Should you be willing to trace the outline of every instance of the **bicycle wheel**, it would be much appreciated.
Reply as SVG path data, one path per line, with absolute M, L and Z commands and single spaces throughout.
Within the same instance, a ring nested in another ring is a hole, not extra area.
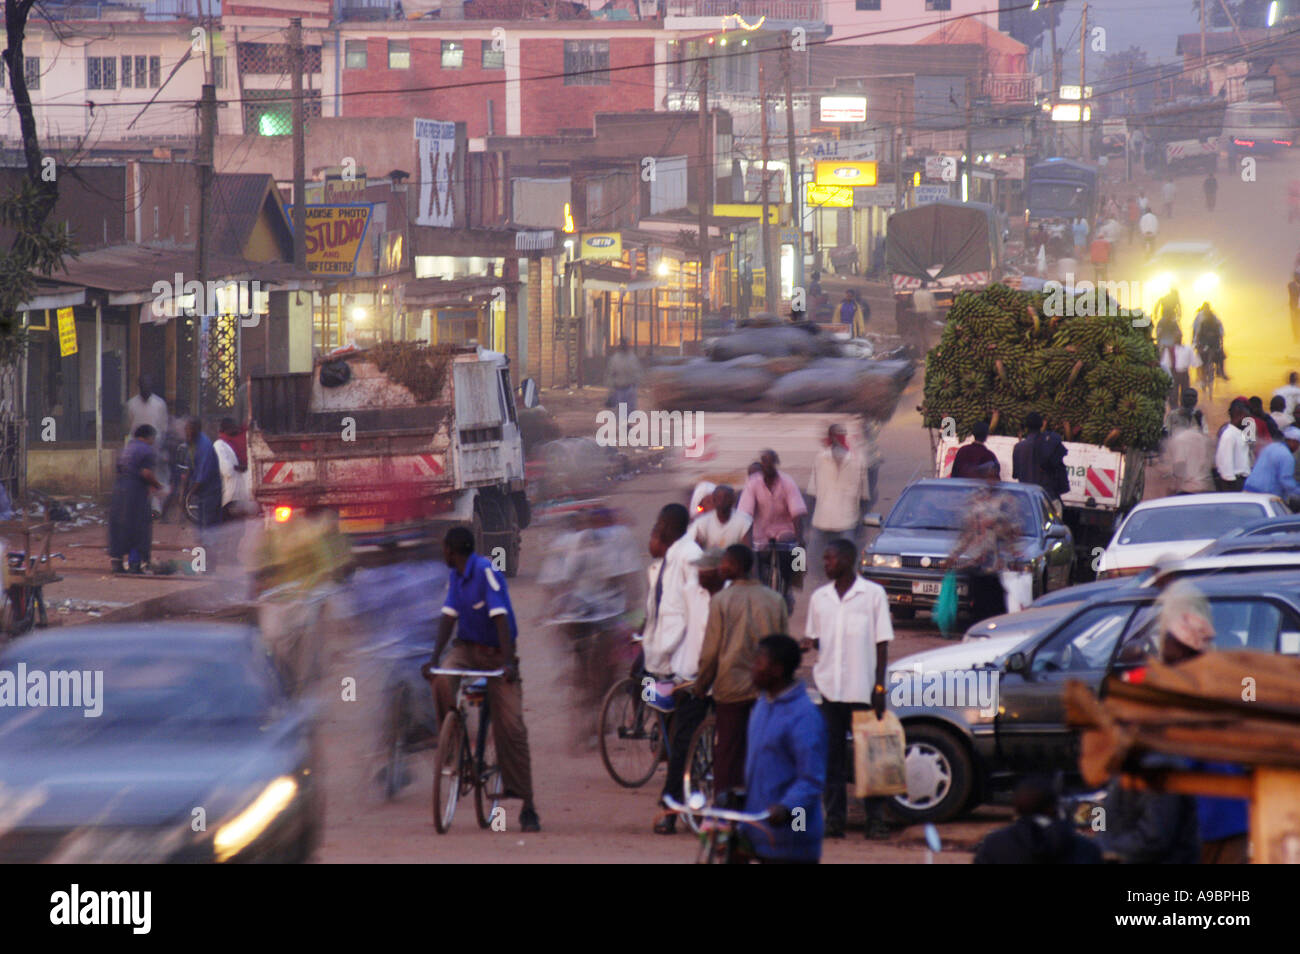
M 435 828 L 439 834 L 445 834 L 450 828 L 459 797 L 462 781 L 464 732 L 459 712 L 453 711 L 448 713 L 440 731 L 435 765 L 433 791 L 433 811 Z
M 623 787 L 636 788 L 645 784 L 654 775 L 660 761 L 663 742 L 660 729 L 661 724 L 656 712 L 642 700 L 640 683 L 632 677 L 625 677 L 610 688 L 602 703 L 599 727 L 599 744 L 602 762 L 613 780 Z
M 687 805 L 694 792 L 704 795 L 706 805 L 712 804 L 715 798 L 713 766 L 716 720 L 711 714 L 698 727 L 691 737 L 683 779 L 683 790 Z M 699 832 L 701 819 L 687 812 L 682 816 L 693 832 Z
M 475 807 L 479 827 L 485 829 L 489 828 L 499 807 L 504 790 L 504 783 L 497 756 L 492 726 L 487 724 L 482 747 L 482 758 L 476 760 L 475 785 Z

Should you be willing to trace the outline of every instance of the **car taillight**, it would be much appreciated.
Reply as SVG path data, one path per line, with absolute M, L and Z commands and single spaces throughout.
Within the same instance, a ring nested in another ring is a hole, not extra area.
M 1255 141 L 1236 138 L 1234 138 L 1234 144 L 1241 146 L 1253 147 L 1255 145 Z
M 1282 140 L 1274 139 L 1273 142 L 1275 144 L 1290 147 L 1293 143 L 1290 141 Z
M 273 515 L 275 522 L 280 523 L 286 523 L 291 517 L 293 512 L 293 508 L 289 506 L 278 506 L 274 508 Z
M 1144 682 L 1147 672 L 1147 667 L 1139 667 L 1123 673 L 1122 676 L 1123 680 L 1131 684 L 1140 684 Z

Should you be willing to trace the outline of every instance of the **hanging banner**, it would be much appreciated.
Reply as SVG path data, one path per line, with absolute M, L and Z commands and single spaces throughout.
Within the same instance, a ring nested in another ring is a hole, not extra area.
M 77 354 L 77 340 L 73 307 L 57 309 L 57 317 L 58 333 L 60 348 L 60 356 L 65 357 Z
M 417 225 L 449 228 L 454 226 L 454 206 L 453 175 L 455 156 L 455 122 L 414 119 L 414 131 L 417 148 L 420 190 L 415 219 Z
M 308 271 L 315 274 L 338 275 L 351 275 L 355 273 L 358 254 L 367 231 L 373 207 L 370 203 L 347 205 L 308 205 L 306 209 L 306 247 Z M 292 205 L 287 210 L 292 222 Z
M 813 182 L 806 182 L 806 206 L 810 208 L 824 207 L 829 208 L 852 208 L 854 204 L 854 189 L 845 187 L 820 185 Z

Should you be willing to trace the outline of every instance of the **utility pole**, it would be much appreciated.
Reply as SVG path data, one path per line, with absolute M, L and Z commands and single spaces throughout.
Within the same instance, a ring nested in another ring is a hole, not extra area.
M 796 238 L 793 283 L 800 288 L 804 287 L 804 244 L 802 207 L 797 166 L 797 155 L 795 135 L 795 122 L 793 108 L 791 51 L 793 41 L 790 32 L 783 34 L 783 44 L 781 56 L 784 78 L 786 114 L 786 134 L 791 196 L 791 204 Z
M 1053 79 L 1051 93 L 1052 102 L 1055 103 L 1059 94 L 1061 82 L 1061 64 L 1057 45 L 1056 22 L 1057 12 L 1055 8 L 1049 10 L 1050 40 L 1052 47 L 1052 73 Z
M 903 137 L 904 133 L 903 118 L 903 93 L 901 88 L 896 91 L 896 127 L 893 156 L 894 161 L 896 194 L 895 199 L 895 211 L 901 210 L 904 206 L 903 195 L 902 165 L 903 161 Z
M 775 285 L 774 280 L 769 218 L 770 160 L 765 68 L 765 61 L 760 59 L 759 81 L 762 169 L 761 181 L 762 201 L 761 237 L 765 280 L 765 310 L 772 314 L 776 314 L 776 301 L 773 293 Z
M 1085 1 L 1082 10 L 1082 15 L 1079 52 L 1080 70 L 1079 99 L 1079 156 L 1081 160 L 1086 158 L 1086 125 L 1085 120 L 1086 66 L 1086 52 L 1088 5 Z
M 698 194 L 700 259 L 697 290 L 701 324 L 705 312 L 709 310 L 708 280 L 710 255 L 709 246 L 709 221 L 712 209 L 712 181 L 713 175 L 711 151 L 710 118 L 708 103 L 709 69 L 708 57 L 700 58 L 699 71 L 699 131 L 700 153 L 697 192 Z M 702 331 L 697 326 L 697 338 Z
M 1200 24 L 1200 46 L 1201 68 L 1205 69 L 1206 49 L 1206 23 L 1205 0 L 1200 0 L 1199 10 Z
M 302 42 L 301 18 L 291 18 L 288 34 L 292 75 L 293 115 L 293 173 L 294 177 L 293 198 L 294 263 L 296 271 L 305 272 L 307 268 L 305 235 L 306 227 L 304 104 L 302 80 L 304 56 Z
M 199 219 L 197 241 L 197 278 L 202 289 L 206 289 L 210 274 L 210 233 L 213 227 L 213 202 L 214 160 L 217 104 L 214 84 L 206 83 L 202 87 L 199 109 L 200 133 L 198 164 L 200 192 Z M 207 300 L 206 294 L 196 296 L 196 308 L 193 316 L 194 372 L 190 398 L 191 413 L 201 417 L 203 338 L 203 316 L 215 312 L 215 303 Z

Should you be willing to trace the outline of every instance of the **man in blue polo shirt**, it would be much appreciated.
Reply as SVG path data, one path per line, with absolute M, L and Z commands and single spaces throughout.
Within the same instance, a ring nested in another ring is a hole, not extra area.
M 507 797 L 522 798 L 523 804 L 519 824 L 524 832 L 540 831 L 540 822 L 534 806 L 528 737 L 523 715 L 522 689 L 515 646 L 518 633 L 515 617 L 503 574 L 494 570 L 490 561 L 474 552 L 474 536 L 466 527 L 453 527 L 444 538 L 444 559 L 452 572 L 431 662 L 436 666 L 455 628 L 457 637 L 440 667 L 452 669 L 485 670 L 505 669 L 504 677 L 488 679 L 487 688 L 495 745 Z M 439 677 L 434 683 L 440 719 L 453 709 L 459 680 L 455 677 Z

